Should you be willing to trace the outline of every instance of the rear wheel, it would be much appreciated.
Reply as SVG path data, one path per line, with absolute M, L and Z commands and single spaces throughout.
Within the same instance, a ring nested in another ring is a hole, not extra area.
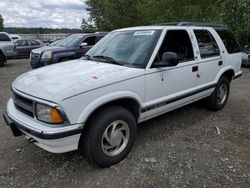
M 221 77 L 217 84 L 216 88 L 215 89 L 211 95 L 207 99 L 207 106 L 209 109 L 217 111 L 217 110 L 221 110 L 225 105 L 228 99 L 229 95 L 230 88 L 230 84 L 229 79 L 225 77 Z
M 3 67 L 5 62 L 5 59 L 3 55 L 1 53 L 0 56 L 0 67 Z
M 134 143 L 136 135 L 136 123 L 134 118 L 130 111 L 122 107 L 118 106 L 111 106 L 98 111 L 95 116 L 90 122 L 87 128 L 82 135 L 79 144 L 79 150 L 84 153 L 88 160 L 89 160 L 101 167 L 108 167 L 121 161 L 127 156 L 131 149 Z

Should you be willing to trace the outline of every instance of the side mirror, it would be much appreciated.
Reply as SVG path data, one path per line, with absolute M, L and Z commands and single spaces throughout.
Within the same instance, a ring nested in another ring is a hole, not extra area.
M 80 47 L 88 46 L 88 43 L 84 42 L 83 41 L 80 45 Z
M 162 59 L 159 63 L 155 64 L 154 63 L 154 67 L 169 67 L 178 65 L 179 61 L 178 55 L 176 53 L 172 52 L 164 52 L 162 55 Z

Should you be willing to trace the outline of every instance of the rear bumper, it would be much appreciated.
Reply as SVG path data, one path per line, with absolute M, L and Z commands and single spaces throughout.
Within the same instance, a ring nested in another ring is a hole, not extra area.
M 27 139 L 31 139 L 35 141 L 34 143 L 40 147 L 50 152 L 55 153 L 62 153 L 78 149 L 78 144 L 82 130 L 83 126 L 79 124 L 62 127 L 53 128 L 44 125 L 23 114 L 17 110 L 15 108 L 12 100 L 9 100 L 7 107 L 7 112 L 3 115 L 7 125 L 10 126 L 14 136 L 24 135 Z
M 242 76 L 242 72 L 241 71 L 236 74 L 235 75 L 233 78 L 234 80 Z

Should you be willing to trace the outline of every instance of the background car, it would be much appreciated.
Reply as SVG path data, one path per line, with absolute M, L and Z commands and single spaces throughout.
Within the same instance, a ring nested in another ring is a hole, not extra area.
M 35 39 L 20 39 L 15 42 L 16 47 L 15 52 L 15 57 L 18 58 L 25 57 L 29 57 L 31 50 L 42 47 L 43 46 L 45 45 L 40 41 Z
M 14 34 L 10 34 L 11 39 L 15 42 L 16 41 L 22 38 L 21 37 L 21 36 Z
M 249 54 L 245 53 L 245 57 L 243 61 L 242 62 L 242 67 L 249 67 L 250 65 L 250 52 Z
M 30 56 L 30 64 L 32 68 L 36 68 L 52 64 L 69 60 L 76 59 L 81 57 L 93 46 L 108 33 L 104 32 L 101 32 L 103 33 L 89 33 L 75 34 L 71 35 L 52 44 L 51 45 L 32 50 Z
M 47 45 L 50 46 L 56 46 L 57 42 L 58 44 L 60 40 L 61 41 L 63 39 L 57 39 L 52 42 Z
M 13 40 L 11 38 L 8 33 L 4 32 L 0 32 L 0 67 L 4 66 L 4 62 L 5 64 L 9 58 L 10 59 L 14 57 L 14 53 L 15 47 Z

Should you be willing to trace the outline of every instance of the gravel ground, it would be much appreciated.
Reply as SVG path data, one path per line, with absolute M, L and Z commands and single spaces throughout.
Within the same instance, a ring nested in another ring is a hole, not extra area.
M 239 79 L 233 82 L 231 86 L 231 94 L 228 102 L 226 106 L 222 111 L 216 112 L 207 111 L 198 104 L 193 104 L 182 108 L 141 124 L 138 128 L 138 133 L 135 145 L 127 158 L 118 164 L 106 169 L 101 169 L 87 162 L 84 156 L 80 156 L 77 152 L 72 152 L 64 154 L 52 154 L 41 149 L 34 145 L 29 143 L 22 137 L 17 138 L 13 136 L 9 128 L 6 126 L 2 117 L 0 117 L 0 187 L 120 187 L 238 187 L 250 187 L 250 118 L 249 114 L 250 104 L 250 69 L 243 69 L 244 75 Z M 30 69 L 26 58 L 21 60 L 12 60 L 4 67 L 0 69 L 0 114 L 4 111 L 7 100 L 10 96 L 10 90 L 11 82 L 20 74 Z

